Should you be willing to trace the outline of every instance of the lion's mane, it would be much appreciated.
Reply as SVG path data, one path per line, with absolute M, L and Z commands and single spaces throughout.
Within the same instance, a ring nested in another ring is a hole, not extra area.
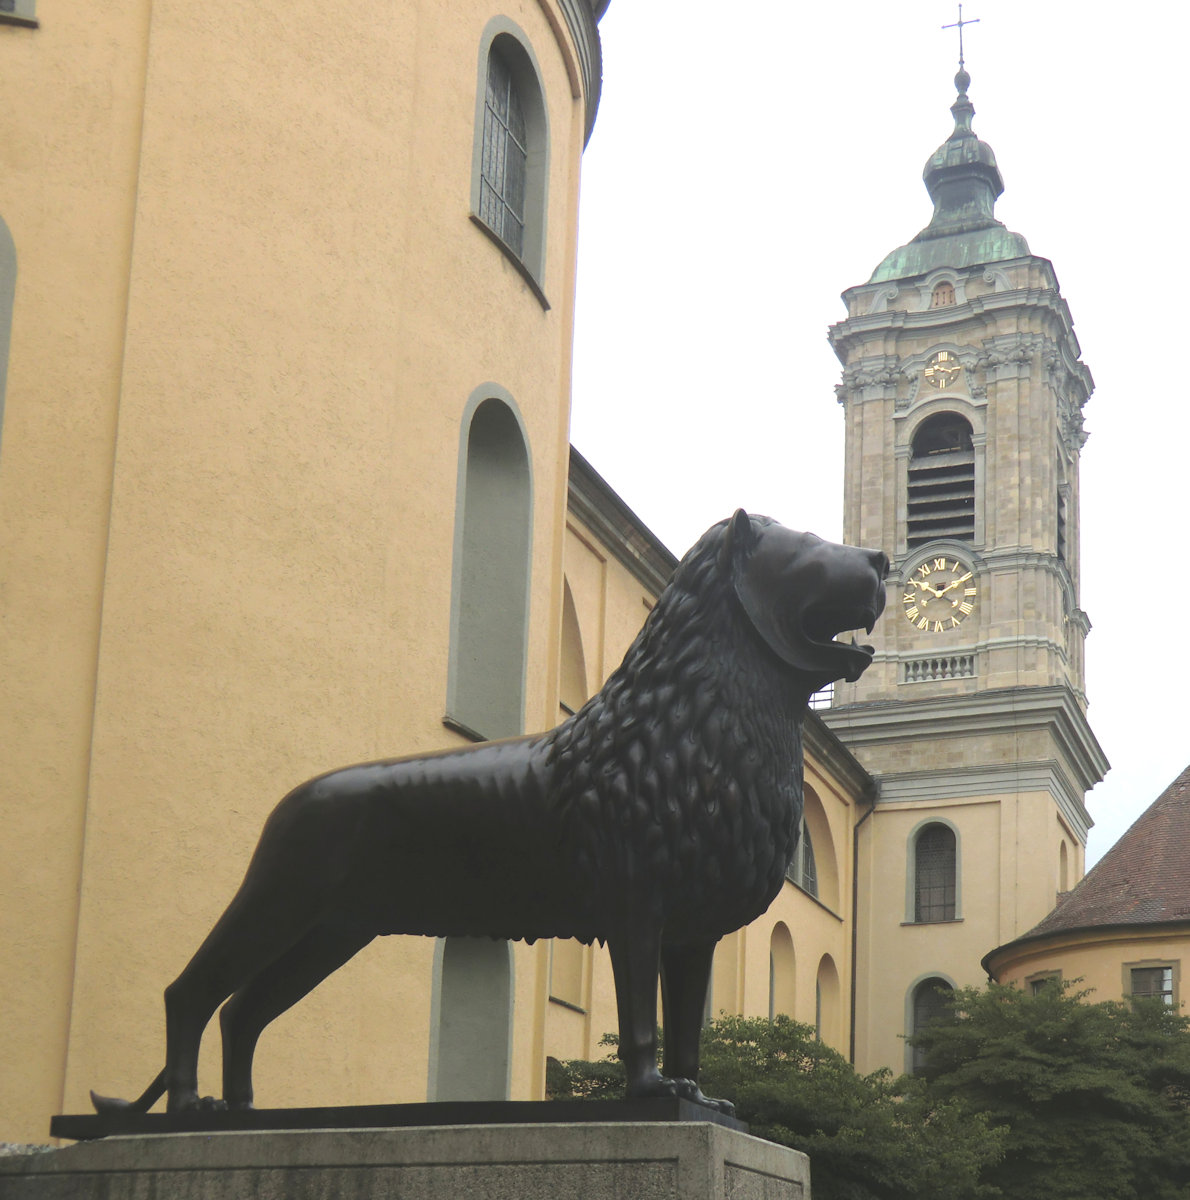
M 789 669 L 769 653 L 744 612 L 722 561 L 728 521 L 709 529 L 682 560 L 623 661 L 598 694 L 549 736 L 547 753 L 561 854 L 584 901 L 583 940 L 603 936 L 604 913 L 629 911 L 645 919 L 661 921 L 669 941 L 720 936 L 759 916 L 777 893 L 794 850 L 802 806 L 800 724 L 805 700 L 791 684 Z

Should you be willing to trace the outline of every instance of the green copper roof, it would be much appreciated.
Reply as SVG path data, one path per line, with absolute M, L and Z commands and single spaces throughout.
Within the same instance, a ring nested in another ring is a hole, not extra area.
M 1012 232 L 997 221 L 995 227 L 923 241 L 915 240 L 894 250 L 877 267 L 868 281 L 872 283 L 924 275 L 942 266 L 961 269 L 1030 255 L 1028 243 L 1022 235 Z
M 1030 251 L 1025 238 L 1006 229 L 994 216 L 994 203 L 1003 190 L 1003 182 L 991 147 L 977 138 L 970 125 L 975 110 L 966 92 L 971 78 L 961 64 L 954 81 L 958 95 L 951 109 L 955 123 L 952 134 L 928 159 L 922 176 L 935 207 L 930 223 L 909 243 L 897 249 L 880 263 L 868 282 L 878 282 L 926 274 L 939 267 L 964 268 L 1028 255 Z

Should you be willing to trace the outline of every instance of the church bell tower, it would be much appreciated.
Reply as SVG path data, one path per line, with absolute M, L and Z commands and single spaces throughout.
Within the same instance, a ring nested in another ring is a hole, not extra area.
M 1079 457 L 1084 441 L 1082 410 L 1093 388 L 1053 266 L 993 215 L 1004 184 L 992 149 L 972 132 L 971 80 L 960 59 L 951 133 L 926 162 L 924 180 L 934 208 L 927 227 L 880 262 L 867 283 L 846 290 L 847 317 L 829 331 L 844 372 L 837 393 L 846 418 L 845 541 L 887 549 L 893 563 L 887 611 L 876 628 L 876 661 L 857 683 L 839 685 L 823 717 L 878 781 L 878 800 L 858 833 L 860 892 L 855 1049 L 861 1069 L 912 1067 L 903 1040 L 937 1003 L 938 989 L 983 982 L 978 960 L 990 949 L 1027 931 L 1081 875 L 1089 820 L 1083 799 L 1108 766 L 1086 718 L 1084 643 L 1090 624 L 1079 603 Z

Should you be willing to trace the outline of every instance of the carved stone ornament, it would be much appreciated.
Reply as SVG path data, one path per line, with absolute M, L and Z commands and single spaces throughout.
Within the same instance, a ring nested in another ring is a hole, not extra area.
M 139 1099 L 130 1103 L 92 1095 L 100 1113 L 144 1112 L 165 1092 L 169 1111 L 253 1107 L 253 1053 L 262 1029 L 380 934 L 536 939 L 560 937 L 607 943 L 614 976 L 628 1098 L 677 1097 L 730 1114 L 731 1102 L 705 1098 L 698 1087 L 700 1034 L 713 954 L 719 939 L 763 914 L 779 891 L 795 848 L 802 811 L 801 726 L 809 696 L 833 680 L 856 680 L 873 659 L 872 647 L 834 638 L 843 631 L 871 628 L 884 606 L 888 558 L 881 552 L 837 545 L 740 511 L 710 529 L 682 560 L 622 663 L 598 694 L 565 723 L 546 733 L 339 769 L 297 786 L 270 815 L 239 891 L 181 974 L 165 989 L 165 1067 Z M 223 1099 L 199 1099 L 198 1062 L 202 1032 L 222 1003 Z M 656 1068 L 658 976 L 664 1000 L 664 1070 Z

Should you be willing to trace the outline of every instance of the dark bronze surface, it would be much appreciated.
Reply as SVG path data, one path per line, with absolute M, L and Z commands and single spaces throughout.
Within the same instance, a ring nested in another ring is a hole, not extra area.
M 638 1123 L 708 1121 L 745 1133 L 749 1126 L 729 1115 L 683 1099 L 664 1097 L 639 1100 L 607 1101 L 542 1101 L 448 1102 L 276 1109 L 214 1110 L 193 1109 L 176 1113 L 141 1113 L 125 1109 L 105 1113 L 59 1115 L 51 1119 L 50 1136 L 80 1141 L 92 1140 L 113 1134 L 214 1133 L 223 1132 L 327 1129 L 385 1128 L 573 1123 L 628 1122 Z
M 166 1066 L 137 1102 L 93 1098 L 110 1132 L 168 1093 L 168 1111 L 252 1108 L 252 1057 L 262 1029 L 378 935 L 487 936 L 502 939 L 569 937 L 607 943 L 615 972 L 620 1042 L 630 1100 L 672 1096 L 730 1114 L 730 1102 L 707 1099 L 698 1088 L 699 1037 L 714 948 L 720 938 L 762 914 L 780 889 L 795 847 L 802 806 L 801 722 L 809 695 L 836 678 L 856 679 L 871 661 L 872 648 L 832 640 L 838 632 L 872 627 L 883 606 L 888 560 L 882 552 L 839 546 L 742 512 L 710 529 L 683 559 L 622 663 L 599 693 L 562 726 L 543 734 L 336 770 L 296 787 L 270 815 L 238 893 L 180 976 L 166 990 Z M 197 1076 L 199 1039 L 219 1004 L 223 1046 L 223 1100 L 199 1099 Z M 656 1069 L 658 974 L 664 1004 L 664 1073 Z

